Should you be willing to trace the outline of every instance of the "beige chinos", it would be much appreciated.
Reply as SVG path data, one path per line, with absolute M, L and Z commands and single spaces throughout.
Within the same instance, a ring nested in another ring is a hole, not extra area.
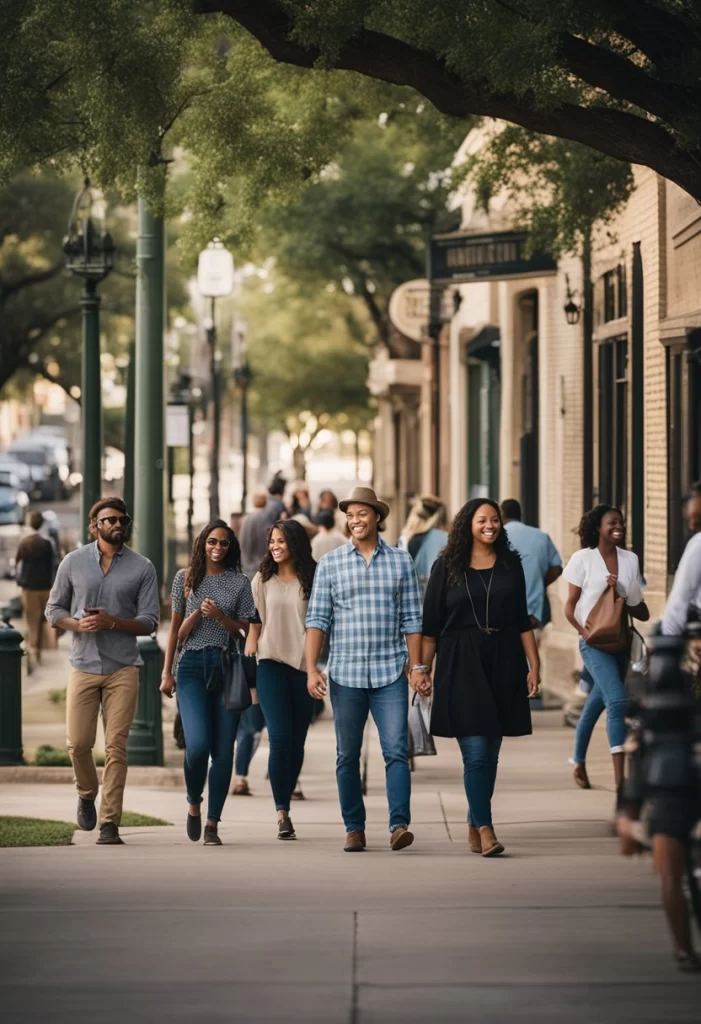
M 105 739 L 105 763 L 102 782 L 102 795 L 99 811 L 99 825 L 110 822 L 119 827 L 121 820 L 123 797 L 127 773 L 127 739 L 136 709 L 139 671 L 137 666 L 126 666 L 105 676 L 72 669 L 67 688 L 67 730 L 68 746 L 79 796 L 94 801 L 98 794 L 99 783 L 92 751 L 95 742 L 99 710 L 102 706 Z

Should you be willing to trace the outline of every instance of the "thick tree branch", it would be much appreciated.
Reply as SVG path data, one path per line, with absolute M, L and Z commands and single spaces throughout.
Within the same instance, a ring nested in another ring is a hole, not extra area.
M 644 117 L 603 106 L 580 106 L 566 101 L 548 110 L 538 106 L 533 95 L 494 91 L 466 83 L 448 70 L 440 58 L 387 35 L 364 30 L 341 46 L 335 65 L 339 70 L 355 71 L 373 78 L 416 89 L 443 113 L 463 119 L 473 115 L 503 119 L 539 133 L 554 135 L 587 145 L 617 159 L 648 166 L 701 200 L 701 154 L 690 154 L 679 147 L 673 134 Z M 321 56 L 319 49 L 303 47 L 292 38 L 293 23 L 274 0 L 199 0 L 198 7 L 201 13 L 221 13 L 232 18 L 254 35 L 276 60 L 306 68 L 313 68 Z
M 51 267 L 33 274 L 29 274 L 7 285 L 0 286 L 0 303 L 7 301 L 7 299 L 34 285 L 43 283 L 50 280 L 58 275 L 65 268 L 65 264 L 62 262 Z

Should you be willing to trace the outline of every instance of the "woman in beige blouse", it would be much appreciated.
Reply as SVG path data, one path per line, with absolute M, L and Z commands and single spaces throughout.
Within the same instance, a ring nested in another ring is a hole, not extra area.
M 304 654 L 306 613 L 315 570 L 309 539 L 302 525 L 294 520 L 278 521 L 270 532 L 268 551 L 251 584 L 260 624 L 251 623 L 245 653 L 258 656 L 257 691 L 269 735 L 269 775 L 278 816 L 278 838 L 282 840 L 297 839 L 289 814 L 291 796 L 303 762 L 305 741 L 315 701 L 308 693 Z

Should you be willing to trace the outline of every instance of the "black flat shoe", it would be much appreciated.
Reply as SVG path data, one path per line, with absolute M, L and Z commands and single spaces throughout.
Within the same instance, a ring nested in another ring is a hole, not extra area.
M 196 842 L 201 838 L 202 830 L 202 822 L 201 815 L 193 815 L 188 812 L 186 826 L 187 836 L 191 841 Z
M 284 816 L 278 823 L 278 839 L 283 840 L 294 840 L 297 838 L 293 825 L 289 816 Z

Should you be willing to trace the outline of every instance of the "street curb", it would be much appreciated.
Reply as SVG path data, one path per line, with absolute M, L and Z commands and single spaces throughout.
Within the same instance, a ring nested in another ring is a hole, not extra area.
M 0 767 L 0 784 L 46 784 L 55 783 L 72 785 L 74 781 L 73 768 L 55 767 L 27 766 L 14 766 Z M 135 766 L 128 769 L 127 785 L 146 788 L 182 788 L 183 784 L 182 769 L 152 766 Z M 102 780 L 102 768 L 98 768 L 98 777 Z

